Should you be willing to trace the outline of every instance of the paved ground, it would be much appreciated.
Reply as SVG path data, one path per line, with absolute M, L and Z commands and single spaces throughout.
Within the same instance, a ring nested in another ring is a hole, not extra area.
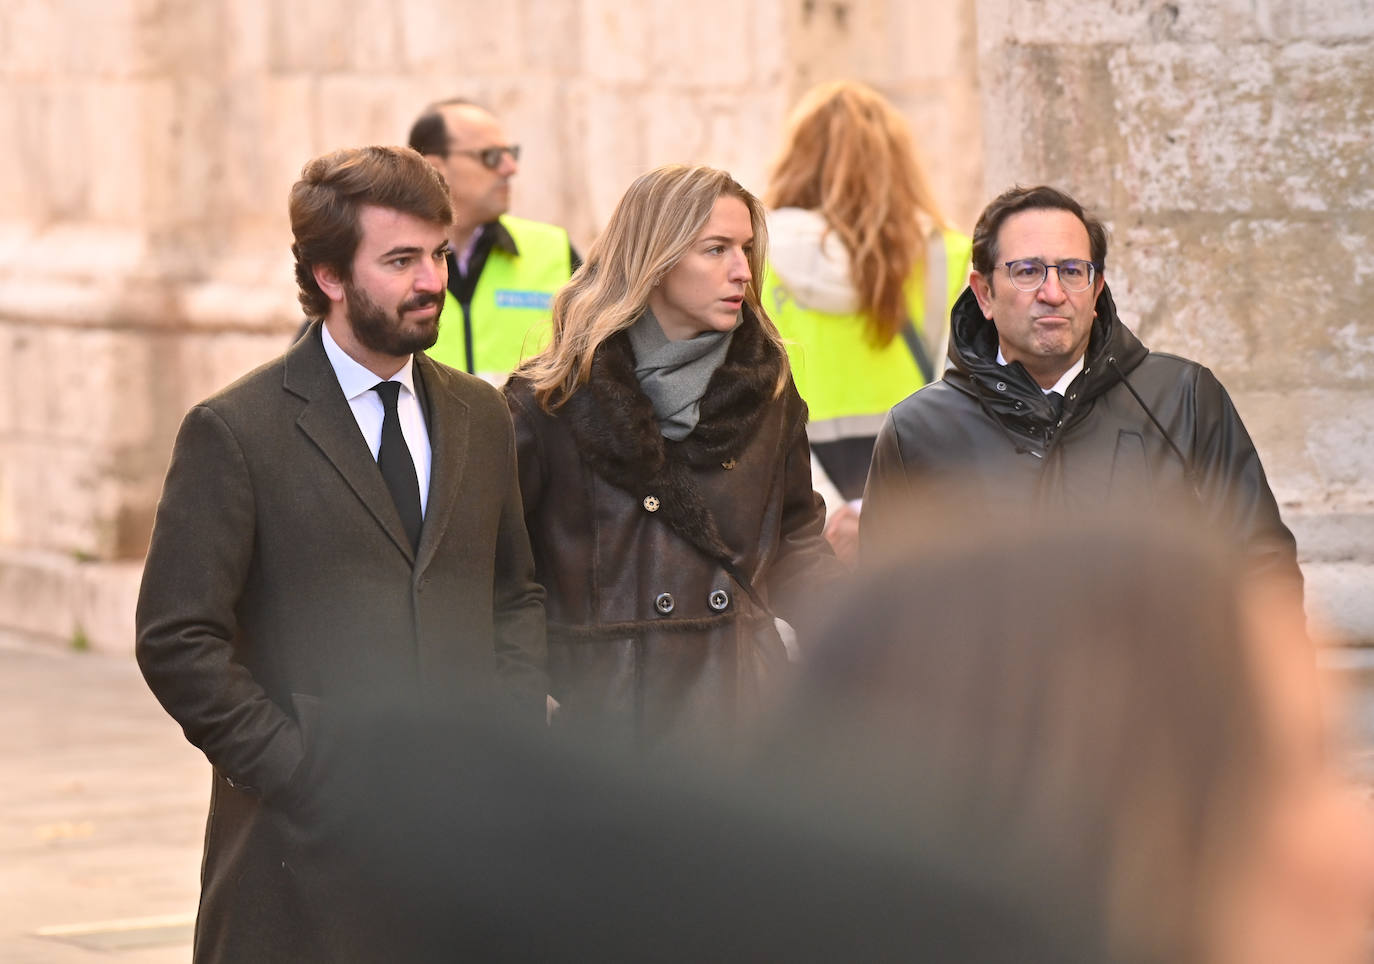
M 196 904 L 201 840 L 209 786 L 209 769 L 200 753 L 189 746 L 146 689 L 131 658 L 21 646 L 0 640 L 0 899 L 0 960 L 8 964 L 167 964 L 189 960 L 191 922 Z M 1355 690 L 1351 751 L 1357 772 L 1374 786 L 1374 653 L 1338 653 L 1327 660 Z
M 149 694 L 131 658 L 9 645 L 0 640 L 0 878 L 0 960 L 10 964 L 74 964 L 99 961 L 126 964 L 166 964 L 189 960 L 190 924 L 196 906 L 201 841 L 210 782 L 208 765 Z M 56 937 L 39 934 L 68 928 Z

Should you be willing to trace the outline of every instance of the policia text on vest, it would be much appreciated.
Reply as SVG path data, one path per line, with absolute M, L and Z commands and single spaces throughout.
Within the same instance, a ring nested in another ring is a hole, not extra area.
M 502 381 L 521 361 L 541 351 L 549 341 L 551 300 L 576 267 L 567 232 L 559 227 L 505 215 L 485 229 L 473 253 L 469 273 L 464 277 L 451 268 L 437 343 L 426 353 L 436 360 L 495 382 Z

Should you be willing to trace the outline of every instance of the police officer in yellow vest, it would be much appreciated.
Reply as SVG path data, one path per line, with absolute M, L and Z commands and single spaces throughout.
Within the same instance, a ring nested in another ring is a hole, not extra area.
M 519 147 L 511 143 L 500 123 L 489 111 L 471 101 L 455 98 L 431 104 L 412 125 L 408 143 L 442 173 L 448 183 L 455 217 L 450 233 L 449 277 L 438 342 L 426 354 L 435 359 L 498 384 L 524 359 L 541 350 L 548 340 L 551 299 L 581 262 L 564 229 L 508 215 L 511 179 L 518 171 Z

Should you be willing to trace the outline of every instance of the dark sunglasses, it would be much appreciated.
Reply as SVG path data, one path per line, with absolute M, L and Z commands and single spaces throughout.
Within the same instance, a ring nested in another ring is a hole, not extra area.
M 518 161 L 520 156 L 520 145 L 503 145 L 490 147 L 479 150 L 451 150 L 450 152 L 474 158 L 480 162 L 486 169 L 495 170 L 500 166 L 504 155 L 509 154 L 513 160 Z

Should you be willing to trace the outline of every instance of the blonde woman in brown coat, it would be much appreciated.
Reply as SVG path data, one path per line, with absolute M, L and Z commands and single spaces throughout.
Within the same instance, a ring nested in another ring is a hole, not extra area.
M 726 173 L 707 167 L 665 166 L 633 182 L 581 268 L 554 301 L 552 346 L 517 372 L 505 390 L 516 428 L 520 481 L 538 580 L 546 587 L 552 688 L 562 726 L 646 748 L 671 738 L 732 731 L 756 710 L 788 661 L 773 617 L 801 623 L 802 604 L 843 572 L 821 535 L 823 509 L 811 486 L 805 407 L 792 384 L 784 350 L 757 297 L 767 240 L 762 205 Z

